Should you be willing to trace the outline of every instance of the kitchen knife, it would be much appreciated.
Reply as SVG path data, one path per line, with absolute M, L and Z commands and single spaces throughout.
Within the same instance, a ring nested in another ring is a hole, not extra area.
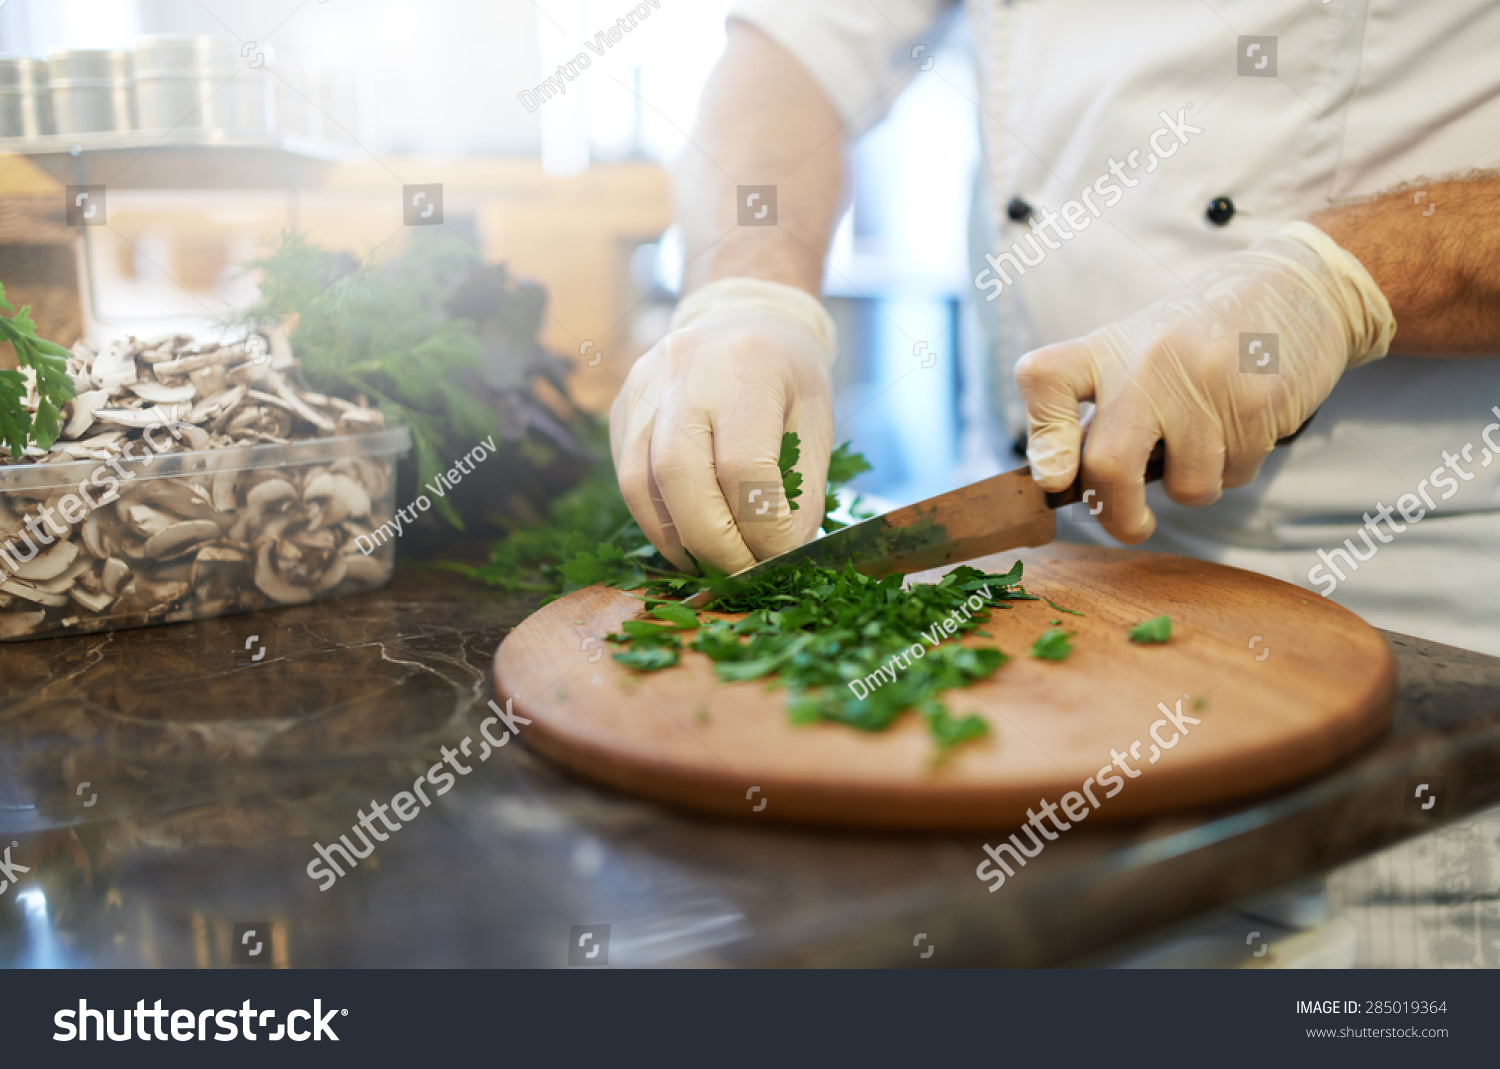
M 1083 502 L 1096 517 L 1110 505 L 1106 495 L 1083 485 L 1081 472 L 1069 489 L 1051 493 L 1043 491 L 1031 477 L 1029 465 L 1014 470 L 841 529 L 735 574 L 735 579 L 749 579 L 771 569 L 806 560 L 823 567 L 840 568 L 850 561 L 858 572 L 874 577 L 925 570 L 1015 548 L 1045 545 L 1055 538 L 1057 508 Z M 1164 444 L 1158 441 L 1145 468 L 1145 482 L 1160 481 L 1164 471 Z M 706 589 L 685 600 L 686 605 L 697 608 L 710 603 L 716 595 Z M 1287 445 L 1303 432 L 1307 424 L 1275 444 Z

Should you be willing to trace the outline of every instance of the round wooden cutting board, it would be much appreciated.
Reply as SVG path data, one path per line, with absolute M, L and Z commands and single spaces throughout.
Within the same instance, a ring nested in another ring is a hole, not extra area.
M 993 611 L 988 639 L 970 636 L 965 644 L 997 646 L 1011 657 L 988 681 L 943 696 L 953 713 L 979 713 L 991 726 L 988 737 L 961 745 L 939 762 L 921 716 L 908 712 L 888 732 L 871 734 L 832 724 L 794 726 L 786 716 L 783 693 L 760 682 L 719 684 L 706 657 L 685 649 L 681 666 L 640 674 L 614 663 L 603 637 L 640 610 L 641 602 L 602 586 L 577 591 L 541 609 L 507 637 L 495 656 L 496 691 L 533 722 L 518 729 L 526 744 L 579 774 L 625 791 L 717 814 L 844 826 L 970 829 L 1016 826 L 1045 800 L 1097 821 L 1123 819 L 1219 803 L 1291 784 L 1351 754 L 1386 730 L 1395 694 L 1394 659 L 1381 636 L 1350 612 L 1312 593 L 1258 574 L 1190 559 L 1115 549 L 1055 545 L 972 561 L 981 570 L 1004 572 L 1017 556 L 1025 562 L 1024 588 L 1085 616 L 1061 614 L 1040 600 Z M 1067 659 L 1051 663 L 1030 657 L 1031 642 L 1057 618 L 1077 634 Z M 1173 620 L 1169 644 L 1141 646 L 1127 640 L 1130 626 L 1163 613 Z M 911 578 L 933 582 L 936 571 Z

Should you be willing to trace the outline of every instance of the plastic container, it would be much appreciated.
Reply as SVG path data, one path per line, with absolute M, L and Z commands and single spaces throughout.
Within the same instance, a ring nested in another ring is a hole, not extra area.
M 134 438 L 131 449 L 81 460 L 0 466 L 0 641 L 26 640 L 222 616 L 378 589 L 389 583 L 394 563 L 396 525 L 392 525 L 397 461 L 410 450 L 410 432 L 400 427 L 368 434 L 209 450 L 153 453 Z M 157 428 L 154 439 L 165 447 L 166 431 Z
M 54 132 L 52 105 L 45 61 L 28 57 L 0 57 L 0 136 L 8 138 L 31 139 Z
M 269 132 L 269 89 L 263 52 L 243 59 L 233 40 L 206 36 L 156 35 L 140 39 L 134 55 L 134 80 L 137 128 L 144 130 L 163 129 L 262 134 Z M 249 66 L 257 58 L 262 66 Z
M 60 134 L 73 134 L 128 131 L 134 128 L 134 104 L 131 77 L 131 55 L 127 50 L 57 50 L 49 55 L 48 69 L 56 131 Z

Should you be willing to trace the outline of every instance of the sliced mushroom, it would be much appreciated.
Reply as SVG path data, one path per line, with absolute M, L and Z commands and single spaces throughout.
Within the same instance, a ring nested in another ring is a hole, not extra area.
M 82 536 L 86 548 L 96 559 L 105 559 L 113 556 L 112 546 L 106 545 L 105 516 L 106 509 L 101 508 L 90 511 L 82 526 Z
M 125 386 L 136 382 L 138 373 L 132 349 L 133 339 L 119 339 L 105 347 L 92 362 L 90 376 L 95 387 L 103 390 L 111 397 L 119 396 Z
M 279 478 L 271 478 L 251 488 L 245 495 L 245 504 L 241 510 L 231 531 L 230 539 L 241 542 L 248 541 L 247 534 L 261 527 L 268 512 L 278 511 L 295 501 L 297 496 L 295 488 L 286 480 Z
M 247 392 L 245 386 L 236 386 L 227 390 L 205 397 L 196 404 L 186 418 L 187 422 L 199 425 L 212 417 L 231 412 L 245 397 Z
M 0 590 L 31 602 L 54 607 L 68 604 L 68 597 L 64 594 L 53 594 L 42 590 L 28 583 L 16 579 L 0 582 Z
M 311 600 L 313 592 L 310 588 L 298 585 L 285 579 L 278 573 L 273 564 L 274 542 L 266 538 L 258 545 L 254 580 L 256 587 L 274 601 L 281 604 L 298 604 Z
M 332 526 L 351 518 L 363 518 L 369 515 L 371 503 L 369 494 L 358 481 L 344 474 L 325 471 L 316 475 L 309 480 L 303 494 L 304 500 L 322 504 L 319 526 Z
M 150 403 L 157 404 L 179 403 L 192 401 L 197 395 L 197 388 L 190 382 L 183 385 L 166 385 L 156 381 L 144 381 L 133 384 L 130 389 L 135 395 Z
M 238 490 L 241 472 L 237 471 L 220 471 L 214 475 L 211 484 L 211 500 L 214 508 L 223 513 L 233 512 L 238 502 Z
M 137 429 L 144 429 L 152 427 L 164 427 L 190 414 L 191 406 L 184 404 L 179 405 L 154 405 L 149 408 L 100 408 L 95 411 L 95 417 L 101 422 Z
M 30 580 L 37 588 L 49 593 L 66 593 L 73 587 L 90 568 L 92 562 L 85 556 L 80 556 L 69 567 L 54 578 L 42 580 Z
M 95 422 L 95 411 L 109 399 L 108 391 L 101 389 L 95 389 L 76 394 L 70 403 L 69 416 L 63 428 L 63 437 L 76 440 Z
M 384 583 L 389 578 L 392 565 L 373 556 L 367 556 L 356 554 L 341 554 L 345 564 L 346 574 L 345 578 L 363 587 L 374 587 Z
M 132 504 L 122 508 L 122 517 L 130 529 L 143 538 L 148 538 L 165 530 L 176 522 L 171 514 L 161 509 L 145 504 Z
M 65 572 L 74 562 L 79 552 L 78 546 L 70 541 L 59 541 L 46 548 L 29 561 L 20 564 L 14 571 L 18 578 L 34 582 L 53 579 Z
M 129 565 L 117 558 L 109 558 L 104 564 L 101 577 L 102 585 L 105 592 L 113 597 L 118 596 L 132 575 Z
M 115 598 L 103 592 L 96 593 L 89 591 L 81 586 L 75 586 L 68 592 L 72 599 L 82 607 L 95 614 L 103 614 L 114 604 Z
M 182 555 L 202 544 L 218 538 L 221 532 L 217 524 L 209 520 L 192 520 L 174 524 L 147 539 L 143 553 L 152 559 L 166 560 Z

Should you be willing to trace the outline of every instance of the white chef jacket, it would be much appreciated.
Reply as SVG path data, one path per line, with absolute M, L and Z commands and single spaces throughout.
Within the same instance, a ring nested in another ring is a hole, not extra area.
M 977 406 L 1012 438 L 1026 429 L 1011 377 L 1015 361 L 1032 348 L 1082 335 L 1165 296 L 1217 260 L 1336 200 L 1411 185 L 1414 213 L 1442 212 L 1420 183 L 1500 164 L 1500 5 L 1484 0 L 1442 0 L 1421 4 L 1391 0 L 1238 0 L 1193 4 L 1154 0 L 969 0 L 980 75 L 978 107 L 993 220 L 988 252 L 1006 249 L 1030 229 L 1006 215 L 1012 200 L 1056 211 L 1136 151 L 1135 185 L 1088 227 L 998 292 L 978 287 L 964 299 L 995 318 L 987 394 Z M 1378 626 L 1500 655 L 1500 464 L 1484 443 L 1500 411 L 1500 366 L 1493 358 L 1438 360 L 1392 356 L 1346 374 L 1300 439 L 1274 453 L 1255 482 L 1202 509 L 1176 506 L 1155 486 L 1148 491 L 1159 529 L 1145 547 L 1219 561 L 1329 593 L 1330 561 L 1345 576 L 1328 595 Z M 731 15 L 754 25 L 796 56 L 823 87 L 855 137 L 879 121 L 906 82 L 932 53 L 923 35 L 950 5 L 942 0 L 737 0 Z M 1366 515 L 1418 491 L 1423 479 L 1436 507 L 1387 542 L 1358 534 Z M 1155 133 L 1170 116 L 1200 129 L 1146 173 Z M 1208 202 L 1223 196 L 1236 210 L 1223 226 L 1206 218 Z M 1110 542 L 1097 524 L 1065 522 L 1073 538 Z M 1470 478 L 1432 478 L 1447 452 Z M 1275 63 L 1275 77 L 1250 73 L 1263 61 Z

